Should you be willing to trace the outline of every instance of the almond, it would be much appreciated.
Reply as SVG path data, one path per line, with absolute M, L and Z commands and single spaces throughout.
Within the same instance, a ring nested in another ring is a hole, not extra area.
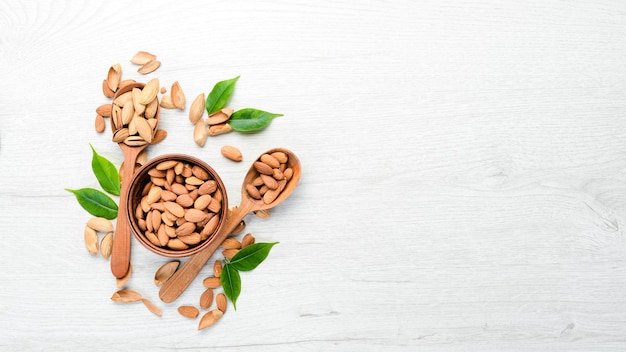
M 155 99 L 151 101 L 151 102 L 147 104 L 144 112 L 144 116 L 149 119 L 154 118 L 158 109 L 159 105 L 159 103 L 158 99 Z
M 176 107 L 173 102 L 171 96 L 167 95 L 163 95 L 161 98 L 160 106 L 163 108 L 168 109 L 175 109 Z
M 216 125 L 211 125 L 208 130 L 208 134 L 212 136 L 224 134 L 232 131 L 234 129 L 227 123 L 224 123 Z
M 222 263 L 219 259 L 214 262 L 213 271 L 215 277 L 220 277 L 223 267 L 222 268 Z
M 273 190 L 278 188 L 278 183 L 274 177 L 269 175 L 261 174 L 260 176 L 264 183 L 269 189 Z
M 97 113 L 94 123 L 95 129 L 97 133 L 102 133 L 105 131 L 106 127 L 106 123 L 103 116 L 98 114 Z
M 223 156 L 233 161 L 241 161 L 242 159 L 242 154 L 239 149 L 233 146 L 228 145 L 221 147 L 221 152 Z
M 272 168 L 277 168 L 280 166 L 280 162 L 275 158 L 272 156 L 268 154 L 264 154 L 260 156 L 260 161 L 268 165 Z
M 224 314 L 227 308 L 227 302 L 226 297 L 224 293 L 219 293 L 216 297 L 216 301 L 217 309 L 221 311 Z
M 156 77 L 147 82 L 141 92 L 139 99 L 140 104 L 146 105 L 152 102 L 156 98 L 159 88 L 159 81 Z
M 145 118 L 139 116 L 135 116 L 133 119 L 140 137 L 141 137 L 148 143 L 152 142 L 153 134 L 153 129 Z
M 224 108 L 220 110 L 209 115 L 209 116 L 206 120 L 207 124 L 211 125 L 215 125 L 223 123 L 227 121 L 231 116 L 233 112 L 233 108 Z
M 209 180 L 200 185 L 200 186 L 198 190 L 198 195 L 213 194 L 217 189 L 217 182 L 213 180 Z
M 178 204 L 174 202 L 165 202 L 164 205 L 166 209 L 167 210 L 171 213 L 177 217 L 184 217 L 185 213 L 185 211 L 183 207 Z
M 110 90 L 113 91 L 117 91 L 121 78 L 122 69 L 120 64 L 113 64 L 109 69 L 107 76 L 107 84 Z
M 90 254 L 94 255 L 98 254 L 98 239 L 96 231 L 88 226 L 85 226 L 84 233 L 84 239 L 85 245 L 87 249 Z
M 190 246 L 192 246 L 198 244 L 202 239 L 202 237 L 196 232 L 193 233 L 185 236 L 181 236 L 179 235 L 178 239 L 184 243 Z
M 184 93 L 178 81 L 176 81 L 172 84 L 171 89 L 171 98 L 174 106 L 179 109 L 184 110 L 186 102 Z
M 203 285 L 207 288 L 213 289 L 218 287 L 221 286 L 220 278 L 211 276 L 213 277 L 208 277 L 203 280 Z
M 205 109 L 205 97 L 204 93 L 201 93 L 195 98 L 190 107 L 189 112 L 189 119 L 191 123 L 195 125 L 202 117 L 204 113 Z
M 111 104 L 103 104 L 96 108 L 96 113 L 105 117 L 109 117 L 111 116 L 112 108 Z
M 269 209 L 262 209 L 264 210 L 259 210 L 254 212 L 254 213 L 258 218 L 265 219 L 271 217 L 271 210 Z
M 227 238 L 222 242 L 220 246 L 225 249 L 240 249 L 242 246 L 241 242 L 240 242 L 234 238 L 230 237 L 228 238 Z
M 113 240 L 113 232 L 108 232 L 102 239 L 100 243 L 100 252 L 103 257 L 107 259 L 109 258 L 112 252 Z
M 161 162 L 155 166 L 156 170 L 164 171 L 177 165 L 178 161 L 174 160 L 168 160 Z
M 158 316 L 162 316 L 162 312 L 160 308 L 159 308 L 149 300 L 145 298 L 142 298 L 141 300 L 148 309 L 154 314 Z
M 175 201 L 176 201 L 176 203 L 186 208 L 190 207 L 193 205 L 194 201 L 190 194 L 189 193 L 185 193 L 178 196 Z
M 110 232 L 114 230 L 112 222 L 110 220 L 100 217 L 94 217 L 87 221 L 87 226 L 98 232 Z
M 112 300 L 119 303 L 128 303 L 140 301 L 142 297 L 140 293 L 134 290 L 128 289 L 123 289 L 116 292 L 112 295 L 111 300 Z
M 156 286 L 160 286 L 166 282 L 176 271 L 180 265 L 180 261 L 174 260 L 166 263 L 161 266 L 156 272 L 154 278 L 154 282 Z
M 201 221 L 206 217 L 206 213 L 201 210 L 196 209 L 194 208 L 190 208 L 185 211 L 185 213 L 184 218 L 189 222 L 197 223 Z
M 263 162 L 257 161 L 256 160 L 253 164 L 255 169 L 261 174 L 270 175 L 274 174 L 273 173 L 273 169 L 267 164 Z
M 205 123 L 203 120 L 199 120 L 195 125 L 193 133 L 193 137 L 196 144 L 202 147 L 205 145 L 207 137 L 207 128 Z
M 200 298 L 200 307 L 203 309 L 208 309 L 211 305 L 213 301 L 213 299 L 214 293 L 212 288 L 207 288 L 202 294 Z
M 158 129 L 158 130 L 155 131 L 151 144 L 156 144 L 162 141 L 166 138 L 167 134 L 167 131 Z
M 211 195 L 205 194 L 207 195 L 202 195 L 197 198 L 193 204 L 194 209 L 202 210 L 206 209 L 211 200 Z
M 241 242 L 242 244 L 242 248 L 244 248 L 250 245 L 255 243 L 255 237 L 251 233 L 247 233 L 243 238 Z
M 251 184 L 247 184 L 245 187 L 246 190 L 248 194 L 251 197 L 258 200 L 262 199 L 262 197 L 259 191 L 255 186 Z
M 189 246 L 177 238 L 172 238 L 174 239 L 170 239 L 167 245 L 167 247 L 168 247 L 175 250 L 183 250 L 189 248 Z
M 223 315 L 223 312 L 217 309 L 210 311 L 203 315 L 203 316 L 200 321 L 198 326 L 198 330 L 201 330 L 209 327 L 216 323 Z
M 152 60 L 156 60 L 156 55 L 154 55 L 148 52 L 144 51 L 139 51 L 129 60 L 133 63 L 139 65 L 143 65 L 147 63 Z
M 236 249 L 227 249 L 223 251 L 222 250 L 222 254 L 225 258 L 230 259 L 240 250 Z
M 137 71 L 138 73 L 142 74 L 146 74 L 150 73 L 154 71 L 160 67 L 161 62 L 156 60 L 157 59 L 154 59 L 147 62 L 140 67 Z
M 196 307 L 192 306 L 181 306 L 176 310 L 183 316 L 189 318 L 195 318 L 199 315 L 199 311 Z
M 115 92 L 109 88 L 108 81 L 106 78 L 104 81 L 103 79 L 102 88 L 103 94 L 108 98 L 113 98 L 115 94 Z

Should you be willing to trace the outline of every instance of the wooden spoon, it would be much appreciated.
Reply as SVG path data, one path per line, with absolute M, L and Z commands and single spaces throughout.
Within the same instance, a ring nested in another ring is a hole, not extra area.
M 232 211 L 225 225 L 220 232 L 215 234 L 210 243 L 206 248 L 192 256 L 173 276 L 164 283 L 159 292 L 159 295 L 162 301 L 168 303 L 172 302 L 185 290 L 198 274 L 209 259 L 220 245 L 242 220 L 245 216 L 254 211 L 269 209 L 279 204 L 283 201 L 293 192 L 299 181 L 301 173 L 301 165 L 299 160 L 293 152 L 283 148 L 277 148 L 264 152 L 268 154 L 279 151 L 285 153 L 288 157 L 288 167 L 292 167 L 293 173 L 292 177 L 278 197 L 271 203 L 265 204 L 263 200 L 257 200 L 249 196 L 244 187 L 259 175 L 253 165 L 247 173 L 244 179 L 242 187 L 242 197 L 240 205 Z
M 117 220 L 110 262 L 112 274 L 117 278 L 121 278 L 125 276 L 129 269 L 130 257 L 130 234 L 131 228 L 127 216 L 127 195 L 132 177 L 134 173 L 137 157 L 150 143 L 138 146 L 130 146 L 121 141 L 119 144 L 124 156 L 124 163 L 122 171 L 122 181 Z M 134 88 L 142 88 L 146 85 L 142 83 L 133 83 L 123 87 L 118 90 L 113 99 L 120 95 L 130 91 Z M 156 132 L 160 115 L 160 109 L 158 106 L 155 116 L 157 123 L 153 131 Z M 114 133 L 122 126 L 113 126 Z

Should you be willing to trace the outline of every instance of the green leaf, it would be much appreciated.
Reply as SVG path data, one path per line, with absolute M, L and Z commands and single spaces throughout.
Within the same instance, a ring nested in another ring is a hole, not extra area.
M 262 129 L 268 125 L 274 117 L 284 116 L 281 114 L 276 114 L 251 108 L 246 108 L 237 111 L 232 114 L 228 122 L 234 130 L 241 132 L 250 132 Z
M 274 242 L 272 243 L 256 243 L 245 247 L 236 253 L 231 259 L 228 263 L 235 269 L 241 271 L 249 271 L 255 269 L 259 264 L 265 260 L 269 253 L 271 249 L 274 245 L 278 244 L 278 242 Z
M 106 194 L 98 190 L 91 188 L 84 188 L 76 190 L 69 189 L 65 189 L 74 194 L 80 205 L 87 211 L 94 216 L 103 217 L 107 219 L 113 219 L 117 217 L 118 207 L 116 203 Z
M 212 90 L 207 97 L 205 105 L 207 111 L 209 115 L 223 108 L 228 100 L 234 92 L 235 84 L 240 76 L 227 80 L 221 81 L 215 84 Z
M 220 275 L 220 281 L 223 287 L 224 293 L 230 300 L 233 304 L 234 309 L 236 310 L 236 301 L 241 291 L 241 279 L 239 273 L 230 263 L 226 262 L 223 266 L 222 271 Z
M 91 144 L 90 145 L 93 152 L 92 161 L 92 169 L 101 187 L 108 193 L 119 196 L 120 194 L 120 180 L 118 171 L 114 164 L 104 157 L 98 154 Z

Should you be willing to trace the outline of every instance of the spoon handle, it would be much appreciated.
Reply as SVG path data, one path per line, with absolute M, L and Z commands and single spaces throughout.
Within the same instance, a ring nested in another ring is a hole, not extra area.
M 122 185 L 121 189 L 115 233 L 111 257 L 111 271 L 116 278 L 121 278 L 125 276 L 128 271 L 130 260 L 130 232 L 131 230 L 129 222 L 126 216 L 127 203 L 126 198 L 134 171 L 136 160 L 139 153 L 144 148 L 123 148 L 124 156 L 124 167 L 122 171 Z
M 170 303 L 180 296 L 195 278 L 215 251 L 246 215 L 252 211 L 252 204 L 249 202 L 244 202 L 235 210 L 233 210 L 225 225 L 220 232 L 215 235 L 210 244 L 201 251 L 195 254 L 171 277 L 164 283 L 159 292 L 159 296 L 163 302 Z

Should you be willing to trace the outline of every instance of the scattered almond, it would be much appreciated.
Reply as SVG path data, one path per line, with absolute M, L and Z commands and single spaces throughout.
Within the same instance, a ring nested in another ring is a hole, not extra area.
M 223 156 L 233 161 L 241 161 L 242 159 L 242 154 L 239 149 L 233 146 L 228 145 L 221 147 L 221 152 Z
M 216 301 L 217 309 L 220 310 L 224 314 L 227 308 L 227 302 L 226 297 L 224 293 L 219 293 L 216 297 Z
M 214 262 L 213 271 L 214 276 L 219 278 L 223 269 L 221 260 L 217 260 Z
M 133 63 L 139 65 L 143 65 L 147 63 L 152 60 L 156 60 L 156 55 L 154 55 L 148 52 L 144 51 L 139 51 L 129 60 Z
M 96 113 L 103 116 L 104 117 L 110 117 L 111 115 L 112 108 L 111 104 L 103 104 L 96 108 Z
M 240 249 L 242 246 L 242 244 L 237 240 L 234 238 L 231 237 L 227 238 L 221 243 L 221 247 L 225 249 Z
M 170 95 L 163 95 L 161 98 L 160 106 L 163 108 L 168 109 L 175 109 L 176 107 L 174 104 Z
M 145 298 L 142 298 L 141 300 L 148 309 L 154 314 L 160 317 L 161 315 L 162 317 L 162 312 L 160 308 L 159 308 L 155 305 L 149 300 Z
M 100 252 L 103 257 L 107 259 L 109 258 L 112 252 L 113 242 L 113 232 L 108 232 L 102 239 L 100 243 Z
M 94 255 L 98 254 L 98 239 L 96 231 L 89 227 L 90 226 L 85 226 L 84 233 L 84 239 L 85 245 L 87 249 L 90 254 Z
M 109 69 L 107 76 L 107 84 L 110 90 L 114 92 L 118 90 L 119 84 L 121 80 L 122 69 L 120 64 L 113 64 Z
M 269 209 L 262 209 L 264 210 L 259 210 L 254 212 L 254 213 L 258 218 L 265 219 L 271 217 L 271 210 Z
M 220 110 L 211 114 L 206 120 L 207 124 L 212 125 L 217 125 L 223 123 L 225 123 L 231 116 L 233 112 L 233 108 L 224 108 Z
M 182 306 L 178 307 L 178 312 L 183 316 L 189 318 L 195 318 L 199 315 L 199 311 L 196 307 L 192 306 Z
M 209 126 L 208 134 L 212 136 L 223 134 L 227 133 L 232 131 L 234 129 L 227 123 L 221 123 L 223 124 L 213 125 Z
M 173 260 L 162 265 L 155 273 L 154 282 L 156 286 L 160 286 L 166 282 L 176 271 L 180 265 L 180 261 L 176 260 Z
M 142 297 L 140 293 L 134 290 L 128 289 L 123 289 L 116 292 L 112 295 L 111 300 L 121 303 L 128 303 L 140 301 Z
M 220 278 L 218 277 L 208 277 L 203 280 L 203 285 L 207 288 L 216 288 L 220 286 L 221 286 Z
M 172 84 L 171 89 L 171 98 L 174 106 L 180 110 L 184 110 L 186 102 L 184 93 L 178 81 L 176 81 Z
M 138 73 L 142 74 L 146 74 L 150 73 L 154 71 L 160 67 L 161 62 L 154 59 L 149 61 L 141 66 L 137 71 Z
M 193 137 L 194 135 L 194 141 L 201 147 L 203 147 L 206 141 L 207 137 L 207 128 L 205 123 L 203 120 L 199 120 L 196 124 L 194 128 Z
M 113 98 L 115 94 L 115 90 L 114 92 L 110 87 L 109 89 L 108 81 L 109 80 L 105 79 L 102 84 L 102 90 L 104 95 L 109 98 Z
M 223 251 L 222 250 L 222 254 L 225 258 L 229 259 L 233 259 L 231 258 L 240 250 L 238 249 L 227 249 Z
M 200 298 L 200 302 L 199 303 L 201 308 L 204 309 L 208 309 L 211 305 L 213 301 L 213 295 L 214 293 L 212 288 L 207 288 L 203 293 Z
M 223 312 L 217 309 L 210 311 L 203 315 L 203 316 L 200 321 L 198 326 L 198 330 L 201 330 L 207 328 L 211 326 L 215 323 L 223 316 Z
M 202 117 L 204 113 L 205 109 L 205 97 L 204 93 L 201 93 L 195 98 L 190 107 L 189 112 L 189 119 L 191 123 L 195 125 Z
M 106 123 L 103 116 L 99 114 L 97 114 L 94 123 L 96 132 L 101 133 L 105 131 L 106 127 Z
M 255 243 L 255 238 L 251 233 L 247 233 L 243 238 L 241 244 L 242 242 L 242 248 L 244 248 L 250 245 Z

